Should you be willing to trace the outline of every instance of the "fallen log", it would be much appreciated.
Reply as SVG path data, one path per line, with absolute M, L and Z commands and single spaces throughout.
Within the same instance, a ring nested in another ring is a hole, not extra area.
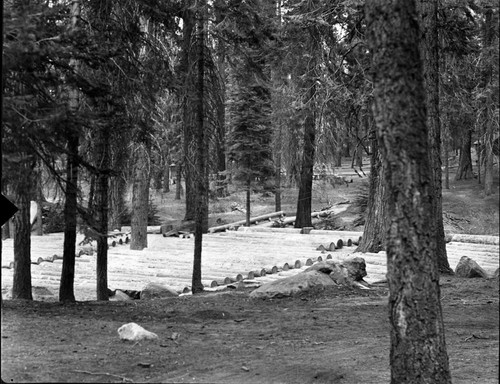
M 471 235 L 463 234 L 452 234 L 451 237 L 451 241 L 456 242 L 471 243 L 480 244 L 484 244 L 499 245 L 500 243 L 500 237 L 498 236 Z
M 246 224 L 246 220 L 241 220 L 239 221 L 219 226 L 209 228 L 207 232 L 212 233 L 226 230 L 234 227 L 238 227 Z M 284 212 L 282 211 L 277 211 L 279 212 L 275 212 L 255 217 L 250 219 L 250 224 L 256 223 L 256 222 L 276 217 L 280 217 L 284 216 Z

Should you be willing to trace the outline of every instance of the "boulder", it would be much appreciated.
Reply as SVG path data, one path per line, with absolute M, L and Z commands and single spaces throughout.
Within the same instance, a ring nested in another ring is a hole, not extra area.
M 173 289 L 162 285 L 157 283 L 149 283 L 142 289 L 140 297 L 142 299 L 149 299 L 169 297 L 176 297 L 180 295 Z
M 334 271 L 336 265 L 334 261 L 330 259 L 328 259 L 324 261 L 318 261 L 308 268 L 304 270 L 304 272 L 317 271 L 323 273 L 330 275 L 329 274 Z
M 345 260 L 339 263 L 335 263 L 333 260 L 329 259 L 315 263 L 310 267 L 305 270 L 305 272 L 311 271 L 313 270 L 328 274 L 335 280 L 344 281 L 344 277 L 354 281 L 361 281 L 367 275 L 366 268 L 366 264 L 364 259 L 360 257 L 354 257 Z
M 347 269 L 349 277 L 355 281 L 362 281 L 363 277 L 367 276 L 366 268 L 366 264 L 364 259 L 360 257 L 355 257 L 344 260 L 340 264 Z
M 314 270 L 307 272 L 302 272 L 292 276 L 267 283 L 258 288 L 250 293 L 250 298 L 276 298 L 285 297 L 320 286 L 322 287 L 336 285 L 334 281 L 327 274 Z
M 129 323 L 120 327 L 117 331 L 119 335 L 122 340 L 136 341 L 145 340 L 151 340 L 159 338 L 156 334 L 146 330 L 142 327 L 135 323 Z
M 456 276 L 460 277 L 471 278 L 480 277 L 484 278 L 488 278 L 487 272 L 482 268 L 473 260 L 466 256 L 463 256 L 460 260 L 456 267 L 455 272 Z
M 109 297 L 109 300 L 112 301 L 128 301 L 132 300 L 132 298 L 124 292 L 121 290 L 118 289 L 114 291 L 114 294 Z

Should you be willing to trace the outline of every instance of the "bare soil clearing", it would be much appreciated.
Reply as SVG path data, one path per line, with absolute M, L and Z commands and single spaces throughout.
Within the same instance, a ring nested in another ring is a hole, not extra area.
M 249 299 L 249 290 L 147 301 L 97 303 L 86 302 L 70 305 L 42 302 L 20 302 L 6 301 L 2 310 L 2 379 L 6 382 L 161 382 L 184 383 L 383 383 L 389 382 L 389 326 L 387 318 L 387 288 L 381 287 L 369 291 L 333 287 L 327 289 L 303 293 L 295 297 L 275 300 Z M 498 383 L 499 332 L 498 279 L 464 279 L 443 276 L 441 280 L 443 308 L 450 365 L 454 383 Z M 120 341 L 117 332 L 118 327 L 129 322 L 134 322 L 159 335 L 159 340 L 134 343 Z

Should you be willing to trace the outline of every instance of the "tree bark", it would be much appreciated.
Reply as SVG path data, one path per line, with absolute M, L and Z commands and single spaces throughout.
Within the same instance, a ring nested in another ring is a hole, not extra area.
M 195 183 L 196 173 L 195 167 L 193 161 L 196 155 L 196 137 L 195 133 L 197 121 L 195 117 L 197 113 L 195 103 L 197 89 L 193 79 L 197 79 L 197 75 L 191 68 L 195 67 L 196 57 L 193 53 L 192 47 L 196 21 L 193 9 L 192 0 L 185 7 L 183 14 L 183 35 L 181 65 L 181 71 L 183 78 L 183 97 L 182 101 L 183 115 L 183 140 L 184 158 L 183 165 L 185 184 L 185 198 L 186 210 L 184 220 L 187 221 L 195 220 L 196 212 L 196 187 Z
M 79 141 L 78 134 L 73 127 L 68 127 L 68 151 L 66 177 L 67 178 L 65 195 L 64 216 L 65 223 L 64 230 L 63 261 L 59 292 L 59 301 L 64 302 L 75 302 L 74 287 L 75 265 L 76 243 L 77 215 L 78 174 L 78 169 L 79 165 L 78 158 L 78 145 Z
M 385 234 L 389 223 L 387 210 L 388 200 L 386 185 L 384 178 L 384 171 L 382 168 L 382 164 L 378 147 L 376 132 L 373 132 L 372 137 L 371 169 L 369 179 L 369 191 L 367 207 L 367 214 L 365 222 L 363 236 L 355 252 L 368 252 L 377 253 L 385 248 L 386 243 Z
M 220 197 L 224 197 L 228 195 L 227 189 L 226 172 L 226 152 L 225 148 L 226 142 L 226 128 L 225 130 L 226 121 L 225 114 L 226 110 L 225 106 L 226 100 L 226 83 L 225 79 L 226 65 L 226 47 L 223 39 L 219 38 L 217 41 L 217 62 L 219 89 L 220 90 L 216 102 L 217 113 L 216 138 L 216 163 L 217 169 L 216 192 L 216 196 Z M 224 2 L 225 1 L 217 0 L 214 3 L 216 21 L 216 24 L 223 22 L 225 17 L 221 11 L 221 9 L 225 7 Z
M 471 156 L 472 136 L 472 130 L 468 129 L 466 133 L 462 137 L 462 141 L 460 151 L 459 164 L 455 178 L 456 181 L 465 179 L 469 179 L 473 177 L 472 162 Z
M 133 189 L 131 220 L 131 235 L 130 250 L 142 250 L 148 246 L 147 237 L 148 214 L 149 206 L 149 197 L 150 175 L 148 164 L 149 152 L 146 144 L 142 143 L 136 146 Z
M 96 264 L 97 286 L 96 285 L 97 300 L 104 301 L 109 301 L 108 288 L 107 266 L 108 256 L 108 205 L 109 173 L 110 160 L 109 149 L 109 127 L 104 126 L 99 128 L 98 137 L 98 162 L 99 166 L 96 184 L 96 200 L 97 228 L 97 257 Z
M 176 178 L 176 185 L 175 200 L 179 200 L 181 199 L 182 189 L 182 165 L 180 162 L 177 165 Z
M 12 293 L 12 299 L 23 299 L 32 300 L 31 267 L 30 249 L 31 245 L 30 202 L 30 185 L 31 167 L 28 160 L 19 163 L 19 170 L 18 177 L 13 188 L 14 201 L 19 210 L 12 218 L 15 233 L 14 238 L 14 269 Z
M 432 172 L 428 151 L 429 144 L 426 123 L 425 97 L 421 63 L 418 48 L 418 20 L 414 1 L 402 0 L 375 0 L 366 3 L 367 33 L 368 46 L 372 56 L 371 74 L 374 86 L 374 111 L 385 178 L 390 198 L 388 208 L 390 223 L 387 233 L 387 261 L 389 289 L 389 315 L 391 327 L 391 383 L 451 383 L 444 333 L 440 295 L 438 264 L 434 252 L 436 245 L 434 233 Z
M 125 210 L 125 205 L 124 196 L 126 188 L 126 182 L 124 178 L 120 175 L 110 178 L 110 208 L 109 221 L 108 226 L 110 230 L 121 230 L 122 222 L 122 217 Z
M 302 159 L 302 166 L 300 176 L 300 181 L 296 215 L 295 228 L 312 227 L 311 211 L 312 195 L 313 169 L 315 160 L 316 110 L 315 102 L 316 94 L 316 80 L 315 76 L 316 68 L 316 64 L 315 55 L 317 54 L 318 44 L 317 32 L 314 26 L 310 26 L 308 32 L 308 37 L 310 49 L 310 57 L 308 58 L 307 71 L 309 75 L 303 88 L 307 90 L 304 102 L 305 115 L 304 128 L 304 139 Z
M 437 2 L 434 0 L 418 0 L 416 3 L 420 19 L 420 31 L 422 36 L 419 39 L 419 45 L 420 55 L 422 59 L 426 100 L 427 118 L 426 122 L 428 130 L 430 150 L 430 162 L 432 173 L 432 190 L 434 195 L 433 204 L 433 216 L 435 224 L 436 256 L 438 260 L 438 268 L 440 273 L 453 274 L 453 270 L 450 268 L 447 256 L 444 230 L 442 206 L 442 189 L 441 134 L 439 100 L 439 70 L 438 47 L 437 12 Z
M 491 105 L 496 103 L 491 99 L 486 101 L 486 105 L 482 114 L 482 118 L 485 129 L 484 177 L 484 190 L 486 196 L 490 196 L 493 192 L 493 147 L 495 127 L 495 120 L 494 113 L 495 107 Z M 485 14 L 483 36 L 483 48 L 485 60 L 485 68 L 482 75 L 482 84 L 484 88 L 493 88 L 492 82 L 493 74 L 493 63 L 495 59 L 491 53 L 496 28 L 498 34 L 498 12 L 494 15 L 493 10 L 488 8 Z
M 204 28 L 205 24 L 206 0 L 202 0 L 198 5 L 197 14 L 197 25 L 196 38 L 197 56 L 196 109 L 196 156 L 193 158 L 197 177 L 195 179 L 196 212 L 195 221 L 195 235 L 194 256 L 192 280 L 192 293 L 195 294 L 203 291 L 202 275 L 201 271 L 202 249 L 203 234 L 208 230 L 208 192 L 209 188 L 208 181 L 208 139 L 205 127 L 205 38 Z

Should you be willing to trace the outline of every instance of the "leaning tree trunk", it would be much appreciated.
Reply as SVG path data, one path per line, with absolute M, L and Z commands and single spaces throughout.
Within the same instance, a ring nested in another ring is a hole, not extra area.
M 420 30 L 423 35 L 419 40 L 419 48 L 423 66 L 427 114 L 427 125 L 429 134 L 430 156 L 430 163 L 432 171 L 433 207 L 433 216 L 435 224 L 436 256 L 438 260 L 438 268 L 441 273 L 453 274 L 453 270 L 450 267 L 447 256 L 444 230 L 442 206 L 441 131 L 439 101 L 439 71 L 438 48 L 437 11 L 437 1 L 419 0 L 416 3 L 420 18 Z
M 130 250 L 142 250 L 148 246 L 147 237 L 149 198 L 150 174 L 148 164 L 149 152 L 146 144 L 142 143 L 137 146 L 135 156 L 135 161 L 133 187 L 132 207 L 131 218 L 131 235 Z
M 14 238 L 14 269 L 12 293 L 12 299 L 23 299 L 32 300 L 31 267 L 30 249 L 31 245 L 30 202 L 30 195 L 31 167 L 30 160 L 19 162 L 19 172 L 12 189 L 13 189 L 14 201 L 19 210 L 12 218 L 15 233 Z
M 473 177 L 472 160 L 471 156 L 472 136 L 472 132 L 469 128 L 466 133 L 462 137 L 462 141 L 460 151 L 459 164 L 455 178 L 456 181 L 464 179 L 469 179 Z
M 391 329 L 391 383 L 451 383 L 441 308 L 438 265 L 434 252 L 436 246 L 434 233 L 432 171 L 428 154 L 429 143 L 426 122 L 425 98 L 421 64 L 418 48 L 418 23 L 414 0 L 374 0 L 366 3 L 367 34 L 368 48 L 372 54 L 371 74 L 374 87 L 374 111 L 385 178 L 389 194 L 388 215 L 390 222 L 387 233 L 387 262 L 389 289 L 389 314 Z

